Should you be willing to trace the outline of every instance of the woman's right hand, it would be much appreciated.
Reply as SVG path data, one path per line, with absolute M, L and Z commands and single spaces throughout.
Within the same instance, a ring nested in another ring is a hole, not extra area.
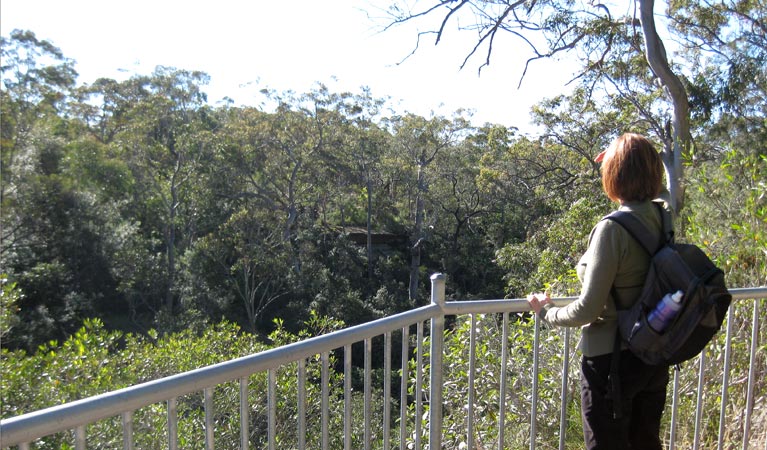
M 549 298 L 548 294 L 544 292 L 545 293 L 535 293 L 527 295 L 527 300 L 532 310 L 537 314 L 539 314 L 546 304 L 553 304 L 552 300 Z

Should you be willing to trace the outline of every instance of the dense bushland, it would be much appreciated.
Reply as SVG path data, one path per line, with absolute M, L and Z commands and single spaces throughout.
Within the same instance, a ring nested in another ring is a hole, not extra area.
M 15 31 L 2 39 L 0 206 L 0 271 L 4 272 L 0 310 L 1 392 L 3 418 L 251 353 L 293 340 L 416 307 L 428 302 L 428 274 L 445 272 L 450 299 L 518 297 L 544 287 L 559 295 L 574 295 L 578 287 L 573 271 L 592 225 L 613 207 L 602 195 L 595 155 L 621 131 L 636 131 L 662 141 L 666 136 L 664 99 L 645 67 L 633 59 L 600 66 L 600 76 L 586 77 L 570 96 L 544 100 L 531 112 L 541 130 L 537 138 L 498 124 L 475 125 L 460 111 L 450 118 L 387 114 L 387 102 L 368 93 L 333 93 L 320 84 L 309 93 L 264 92 L 271 109 L 206 103 L 204 73 L 165 67 L 123 80 L 104 79 L 78 86 L 74 64 L 58 48 L 29 32 Z M 754 70 L 764 58 L 764 37 L 750 35 L 752 47 L 718 49 L 727 62 L 714 58 L 688 65 L 695 147 L 685 157 L 686 202 L 677 219 L 678 239 L 698 243 L 720 263 L 732 287 L 767 284 L 767 164 L 764 74 Z M 526 439 L 523 402 L 528 394 L 531 323 L 515 317 L 509 367 L 512 393 L 506 421 L 516 426 L 505 436 L 512 448 Z M 483 318 L 479 325 L 484 357 L 477 430 L 482 443 L 492 443 L 497 411 L 498 319 Z M 468 318 L 457 319 L 445 350 L 455 382 L 448 387 L 447 443 L 460 449 Z M 236 385 L 215 391 L 222 449 L 237 441 Z M 543 415 L 554 418 L 556 392 L 548 382 L 558 371 L 560 331 L 544 330 L 547 341 L 543 379 Z M 179 399 L 180 431 L 192 449 L 203 420 L 200 397 Z M 149 407 L 136 415 L 137 447 L 154 448 L 162 439 L 151 432 L 164 422 L 163 412 Z M 740 370 L 747 366 L 748 305 L 735 305 L 734 365 Z M 264 436 L 264 380 L 252 377 L 253 440 Z M 120 439 L 118 423 L 107 421 L 91 432 L 107 447 Z M 294 398 L 295 378 L 287 369 L 279 374 L 280 399 Z M 693 407 L 694 371 L 682 371 L 685 412 Z M 733 418 L 738 416 L 746 396 L 738 381 L 731 390 Z M 721 371 L 722 342 L 711 347 L 711 377 Z M 757 385 L 760 431 L 765 429 L 764 381 Z M 578 439 L 577 403 L 570 412 L 573 443 Z M 292 403 L 283 399 L 281 423 L 290 423 Z M 292 429 L 284 429 L 279 439 L 287 446 L 296 439 Z M 341 395 L 340 374 L 333 370 L 333 396 Z M 765 347 L 758 349 L 757 370 L 765 372 Z M 45 448 L 64 448 L 63 437 L 53 437 Z M 728 424 L 728 436 L 738 437 L 738 419 Z M 312 384 L 309 402 L 313 412 L 319 406 Z M 549 436 L 556 431 L 546 418 L 541 425 Z M 692 41 L 703 29 L 686 30 L 678 23 Z M 705 411 L 719 411 L 709 397 Z M 689 53 L 687 61 L 699 61 L 700 53 Z

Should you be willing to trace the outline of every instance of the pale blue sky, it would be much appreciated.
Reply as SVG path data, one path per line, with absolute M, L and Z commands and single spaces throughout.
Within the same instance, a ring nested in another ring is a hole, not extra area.
M 360 86 L 369 86 L 374 96 L 390 96 L 398 112 L 408 111 L 427 116 L 433 113 L 449 116 L 457 108 L 473 109 L 475 123 L 492 122 L 527 129 L 529 108 L 534 103 L 561 91 L 572 74 L 568 66 L 553 62 L 537 63 L 530 68 L 521 88 L 517 88 L 527 54 L 520 51 L 516 56 L 512 45 L 499 46 L 490 65 L 477 75 L 478 57 L 461 71 L 459 66 L 474 42 L 468 42 L 468 35 L 448 34 L 446 41 L 435 47 L 432 40 L 421 44 L 421 50 L 402 64 L 397 65 L 415 45 L 416 28 L 398 28 L 380 33 L 385 20 L 371 21 L 365 11 L 377 16 L 375 4 L 385 4 L 385 0 L 293 0 L 289 1 L 259 0 L 244 1 L 152 0 L 112 1 L 104 0 L 3 0 L 0 4 L 0 30 L 5 37 L 15 28 L 34 30 L 38 38 L 50 40 L 75 62 L 82 82 L 91 82 L 99 77 L 125 78 L 133 73 L 148 74 L 158 65 L 208 72 L 212 83 L 205 89 L 212 104 L 227 95 L 238 104 L 258 104 L 260 88 L 306 92 L 317 82 L 323 82 L 333 91 L 359 92 Z

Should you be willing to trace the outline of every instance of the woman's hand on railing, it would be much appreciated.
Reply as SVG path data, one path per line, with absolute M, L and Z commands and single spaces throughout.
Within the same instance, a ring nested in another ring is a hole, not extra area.
M 539 314 L 546 304 L 554 304 L 547 293 L 545 292 L 543 293 L 535 293 L 527 295 L 527 300 L 532 310 L 537 314 Z

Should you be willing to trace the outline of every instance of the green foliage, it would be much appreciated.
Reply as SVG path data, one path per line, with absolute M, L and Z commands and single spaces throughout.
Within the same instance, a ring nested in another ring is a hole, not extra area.
M 474 129 L 460 111 L 454 117 L 382 116 L 386 103 L 370 94 L 333 93 L 321 84 L 305 94 L 264 92 L 273 109 L 207 105 L 204 88 L 209 79 L 204 73 L 164 67 L 123 81 L 103 79 L 78 87 L 73 64 L 51 43 L 18 29 L 2 40 L 0 203 L 0 265 L 4 271 L 0 323 L 3 376 L 3 417 L 70 400 L 79 395 L 117 388 L 264 349 L 265 339 L 282 344 L 339 326 L 325 315 L 352 325 L 426 303 L 429 273 L 444 272 L 450 299 L 517 297 L 545 288 L 559 295 L 575 295 L 579 287 L 573 269 L 585 248 L 590 228 L 612 207 L 601 193 L 596 156 L 618 132 L 636 131 L 664 139 L 668 107 L 641 54 L 640 36 L 630 22 L 547 2 L 551 15 L 529 18 L 545 25 L 545 36 L 560 44 L 580 43 L 588 66 L 570 95 L 544 100 L 532 112 L 542 136 L 523 136 L 515 128 L 495 125 Z M 677 226 L 679 238 L 700 244 L 726 269 L 729 286 L 763 285 L 767 279 L 766 201 L 764 36 L 746 23 L 763 23 L 764 7 L 753 2 L 681 2 L 668 5 L 674 28 L 687 44 L 677 63 L 690 74 L 686 81 L 698 137 L 687 164 L 687 205 Z M 481 319 L 483 365 L 477 441 L 491 447 L 498 410 L 498 318 Z M 529 367 L 531 323 L 515 317 L 508 378 L 519 400 L 530 393 L 522 367 Z M 235 443 L 237 387 L 229 384 L 214 394 L 223 449 Z M 200 395 L 179 398 L 183 448 L 199 448 L 203 415 Z M 135 413 L 138 447 L 157 448 L 153 431 L 164 424 L 162 404 Z M 283 425 L 295 420 L 295 366 L 277 373 Z M 265 437 L 265 376 L 252 377 L 252 441 Z M 466 321 L 457 322 L 448 347 L 451 376 L 465 378 Z M 510 400 L 508 446 L 524 442 L 524 418 L 517 398 Z M 309 360 L 311 448 L 317 445 L 317 360 Z M 105 447 L 119 446 L 118 419 L 101 424 L 95 434 Z M 450 405 L 448 442 L 461 446 L 460 403 Z M 352 225 L 391 239 L 368 247 L 346 233 Z M 547 380 L 556 377 L 557 355 L 547 354 L 541 387 L 555 399 Z M 332 372 L 333 417 L 339 413 L 341 381 Z M 294 446 L 296 431 L 280 424 L 280 445 Z M 543 430 L 553 437 L 552 406 L 544 401 Z M 457 381 L 447 387 L 457 399 L 466 396 L 466 387 Z M 66 448 L 63 437 L 54 437 L 49 448 Z M 355 388 L 355 424 L 362 408 Z M 34 374 L 43 381 L 41 389 L 31 390 Z M 545 329 L 546 338 L 559 343 L 560 335 Z M 331 354 L 332 367 L 340 362 L 339 355 Z M 748 340 L 738 327 L 737 341 Z M 341 433 L 333 431 L 334 448 Z
M 0 341 L 4 338 L 17 323 L 19 319 L 17 314 L 18 310 L 18 302 L 24 296 L 17 288 L 15 282 L 9 282 L 6 274 L 0 273 Z
M 555 217 L 537 220 L 531 227 L 531 234 L 526 241 L 516 244 L 508 244 L 497 253 L 497 263 L 507 271 L 508 295 L 517 298 L 546 287 L 558 295 L 577 295 L 579 284 L 573 269 L 586 248 L 589 231 L 599 219 L 608 212 L 608 202 L 590 195 L 574 202 L 566 211 Z
M 475 358 L 473 394 L 474 434 L 473 440 L 478 449 L 498 446 L 501 394 L 505 403 L 503 448 L 523 448 L 529 445 L 531 417 L 534 337 L 535 325 L 529 315 L 510 315 L 507 326 L 501 314 L 479 315 L 475 316 Z M 465 449 L 467 444 L 470 355 L 472 316 L 460 316 L 454 326 L 447 334 L 445 342 L 443 376 L 443 449 Z M 725 421 L 724 440 L 731 444 L 739 444 L 743 438 L 743 412 L 746 408 L 748 371 L 758 374 L 765 370 L 764 346 L 757 343 L 755 367 L 749 368 L 751 327 L 755 307 L 752 301 L 734 302 L 730 314 L 731 326 L 729 382 L 726 416 L 737 419 Z M 540 329 L 536 447 L 558 449 L 561 409 L 560 401 L 565 341 L 565 329 L 544 326 Z M 703 378 L 702 428 L 698 431 L 702 447 L 714 447 L 718 441 L 721 403 L 721 384 L 725 375 L 726 327 L 707 347 Z M 697 358 L 680 366 L 677 420 L 677 448 L 691 448 L 695 435 L 700 362 Z M 580 414 L 579 357 L 575 348 L 579 332 L 572 329 L 569 339 L 569 364 L 566 369 L 565 449 L 577 449 L 583 446 Z M 673 390 L 673 384 L 669 384 L 661 434 L 665 440 L 669 436 Z M 428 398 L 424 398 L 424 416 L 421 422 L 421 442 L 428 442 Z M 753 417 L 751 427 L 752 440 L 765 430 L 762 418 Z M 428 351 L 424 351 L 424 393 L 429 389 Z M 414 395 L 416 362 L 414 358 L 410 363 L 410 395 Z M 503 327 L 506 326 L 507 363 L 502 365 Z M 754 393 L 765 389 L 766 381 L 756 375 Z M 757 396 L 754 411 L 756 415 L 764 403 L 763 396 Z M 506 376 L 506 391 L 500 392 L 502 369 Z M 759 334 L 767 333 L 767 326 L 761 320 Z M 416 413 L 413 401 L 408 405 L 411 417 Z M 426 337 L 423 348 L 429 349 L 430 339 Z M 411 433 L 408 442 L 412 443 L 416 437 Z
M 0 383 L 0 395 L 3 399 L 2 417 L 6 418 L 191 370 L 270 349 L 251 334 L 242 333 L 238 327 L 225 322 L 203 328 L 199 333 L 188 330 L 162 336 L 152 330 L 147 336 L 109 332 L 99 320 L 88 320 L 82 328 L 62 343 L 52 341 L 40 347 L 33 354 L 3 349 L 0 369 L 4 375 Z M 297 372 L 295 363 L 276 370 L 278 441 L 288 446 L 296 446 L 297 396 Z M 217 446 L 234 449 L 239 441 L 239 383 L 228 383 L 215 389 L 214 396 Z M 180 397 L 177 401 L 180 444 L 187 448 L 204 448 L 201 432 L 204 422 L 203 400 L 201 392 Z M 164 404 L 156 404 L 136 411 L 133 416 L 135 445 L 142 448 L 162 448 L 167 438 L 156 430 L 166 429 L 167 412 Z M 320 354 L 306 360 L 308 443 L 313 448 L 318 446 L 320 437 L 321 367 Z M 249 398 L 252 442 L 258 447 L 265 445 L 268 409 L 266 401 L 267 383 L 266 372 L 249 377 Z M 313 313 L 301 332 L 295 335 L 286 330 L 280 322 L 270 336 L 273 345 L 277 346 L 340 329 L 343 323 Z M 335 354 L 330 352 L 328 359 L 330 370 L 330 411 L 333 445 L 338 446 L 343 427 L 343 384 L 341 376 L 335 369 L 338 364 Z M 88 428 L 88 442 L 98 448 L 110 448 L 122 442 L 121 427 L 118 419 L 100 421 Z M 60 434 L 43 439 L 37 448 L 61 448 L 71 441 L 71 436 Z M 354 404 L 360 403 L 359 393 L 355 393 Z M 380 388 L 376 388 L 375 397 L 380 398 Z
M 767 202 L 767 160 L 766 156 L 735 149 L 724 152 L 720 161 L 705 161 L 693 167 L 690 172 L 691 188 L 687 188 L 691 204 L 685 219 L 687 223 L 685 238 L 701 246 L 725 269 L 729 287 L 763 285 L 767 277 Z
M 534 338 L 535 324 L 530 315 L 511 315 L 505 319 L 499 314 L 475 316 L 475 340 L 474 395 L 474 443 L 479 449 L 498 446 L 501 403 L 503 399 L 505 412 L 503 448 L 523 448 L 529 445 L 531 417 Z M 470 344 L 472 321 L 470 316 L 461 316 L 453 329 L 446 333 L 443 378 L 445 382 L 443 393 L 443 449 L 464 449 L 467 444 L 470 356 Z M 537 440 L 545 448 L 556 448 L 558 440 L 564 340 L 564 330 L 543 329 L 539 346 Z M 568 448 L 580 448 L 582 444 L 580 425 L 579 396 L 577 364 L 573 364 L 576 336 L 570 336 L 571 363 L 568 369 L 567 437 Z M 502 364 L 504 329 L 506 327 L 506 366 Z M 415 384 L 415 360 L 411 360 L 411 389 Z M 505 391 L 501 392 L 502 373 L 505 373 Z M 422 429 L 426 430 L 428 420 L 424 419 Z M 424 345 L 428 348 L 430 339 L 426 337 Z M 422 442 L 428 442 L 428 435 L 424 434 Z M 427 366 L 424 380 L 429 380 Z

